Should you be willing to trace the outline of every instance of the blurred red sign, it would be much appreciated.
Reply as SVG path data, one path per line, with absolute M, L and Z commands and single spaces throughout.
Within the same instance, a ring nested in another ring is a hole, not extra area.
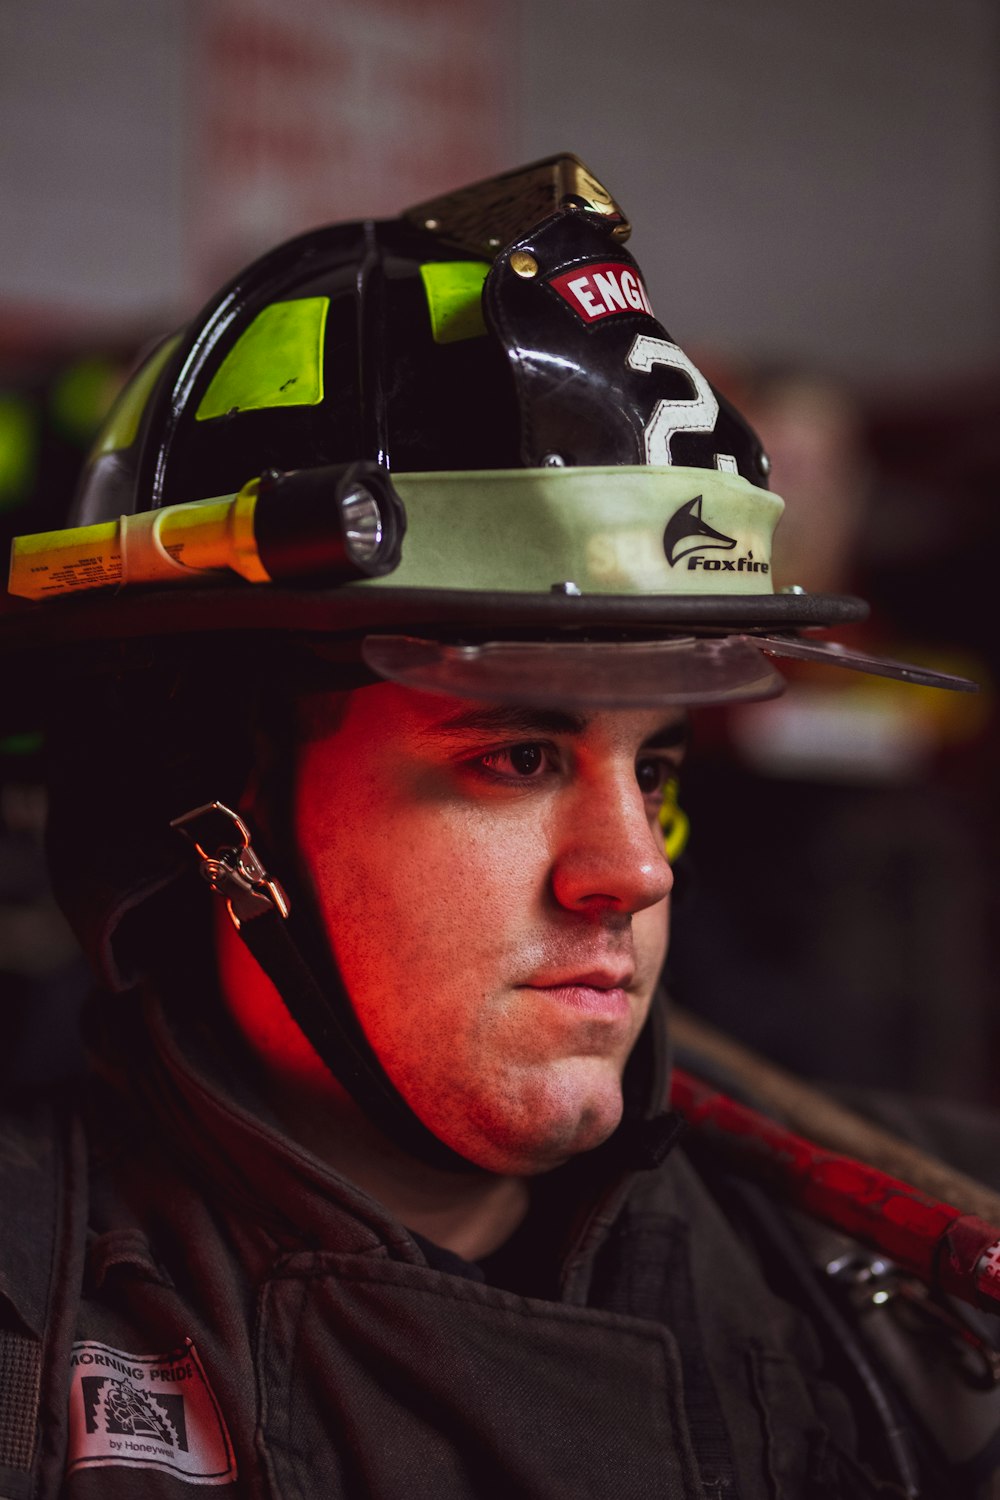
M 353 217 L 392 215 L 411 203 L 508 167 L 507 114 L 513 79 L 512 25 L 508 9 L 452 0 L 244 0 L 211 0 L 193 11 L 194 104 L 189 152 L 197 290 L 204 291 L 267 247 L 313 225 Z

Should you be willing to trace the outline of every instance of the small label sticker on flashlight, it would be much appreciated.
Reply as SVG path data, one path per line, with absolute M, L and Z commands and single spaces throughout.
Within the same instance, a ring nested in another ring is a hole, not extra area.
M 266 581 L 268 576 L 257 558 L 252 529 L 257 481 L 252 481 L 236 496 L 213 498 L 120 517 L 112 521 L 58 531 L 18 536 L 12 541 L 8 593 L 33 600 L 57 595 L 124 585 L 195 581 L 207 572 L 236 571 L 252 581 Z
M 116 520 L 66 532 L 42 533 L 16 538 L 13 543 L 9 592 L 30 598 L 40 598 L 83 590 L 113 586 L 120 583 L 122 576 L 122 557 L 119 536 L 119 526 Z

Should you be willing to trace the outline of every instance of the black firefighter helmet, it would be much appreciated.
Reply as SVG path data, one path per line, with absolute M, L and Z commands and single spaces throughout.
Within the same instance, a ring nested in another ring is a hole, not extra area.
M 657 321 L 639 268 L 624 246 L 629 226 L 612 197 L 575 158 L 562 156 L 465 189 L 388 220 L 321 227 L 276 249 L 234 279 L 180 334 L 157 347 L 124 390 L 93 450 L 67 531 L 17 539 L 0 624 L 7 714 L 21 702 L 53 720 L 52 841 L 54 884 L 89 954 L 111 984 L 125 985 L 137 969 L 125 915 L 148 910 L 190 867 L 173 822 L 204 802 L 237 802 L 252 753 L 245 709 L 259 680 L 285 687 L 320 674 L 333 687 L 384 677 L 417 687 L 479 698 L 595 707 L 720 702 L 780 692 L 772 657 L 806 655 L 941 685 L 969 684 L 839 651 L 802 633 L 864 616 L 860 600 L 774 591 L 770 543 L 783 503 L 767 489 L 768 462 L 756 436 Z M 312 924 L 300 925 L 296 978 L 278 985 L 317 1050 L 383 1126 L 431 1158 L 448 1157 L 392 1090 L 360 1032 Z M 269 887 L 237 838 L 226 856 L 266 906 Z M 187 825 L 218 867 L 221 843 Z M 296 909 L 309 912 L 309 893 L 294 892 Z
M 929 682 L 942 678 L 844 653 L 801 632 L 864 616 L 860 600 L 774 591 L 770 543 L 783 503 L 767 490 L 768 461 L 755 435 L 655 318 L 640 270 L 624 246 L 629 227 L 613 199 L 574 157 L 560 157 L 460 191 L 389 220 L 322 227 L 276 249 L 234 279 L 181 334 L 161 344 L 129 383 L 95 447 L 74 510 L 75 530 L 17 541 L 0 643 L 26 653 L 74 643 L 226 632 L 289 633 L 392 679 L 458 693 L 621 704 L 719 701 L 780 691 L 772 655 L 804 655 Z

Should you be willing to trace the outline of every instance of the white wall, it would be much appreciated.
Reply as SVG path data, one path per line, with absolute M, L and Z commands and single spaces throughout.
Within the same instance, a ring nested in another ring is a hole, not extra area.
M 1000 10 L 994 0 L 677 0 L 456 0 L 368 0 L 379 14 L 365 59 L 366 88 L 355 110 L 346 94 L 339 128 L 372 181 L 372 208 L 384 212 L 386 183 L 399 183 L 432 107 L 433 87 L 376 112 L 387 128 L 381 147 L 372 141 L 372 110 L 414 48 L 401 48 L 398 38 L 451 5 L 465 32 L 473 15 L 481 33 L 475 78 L 445 57 L 441 87 L 454 116 L 474 121 L 484 144 L 463 154 L 462 172 L 475 160 L 495 166 L 489 121 L 508 136 L 507 162 L 575 149 L 619 197 L 636 225 L 633 244 L 667 328 L 692 345 L 838 367 L 861 377 L 946 375 L 995 362 L 1000 342 L 996 40 Z M 208 235 L 211 264 L 225 263 L 223 200 L 203 178 L 206 105 L 214 85 L 193 54 L 212 10 L 276 13 L 273 0 L 5 0 L 0 7 L 0 297 L 13 306 L 68 308 L 91 320 L 176 316 L 197 300 Z M 362 0 L 297 0 L 285 13 L 308 17 L 357 48 Z M 337 155 L 328 165 L 330 217 L 362 211 L 358 173 L 337 180 Z M 252 194 L 244 193 L 232 209 L 234 241 L 253 244 Z M 496 98 L 483 113 L 483 59 L 491 80 L 508 101 L 506 126 Z M 461 129 L 434 137 L 446 188 L 448 141 L 459 156 Z M 500 12 L 520 35 L 512 57 L 496 41 Z M 422 196 L 435 169 L 425 150 L 412 189 Z M 337 113 L 303 98 L 303 114 L 334 119 Z M 276 182 L 254 189 L 273 208 Z M 414 57 L 425 78 L 435 59 Z
M 0 7 L 0 298 L 9 303 L 61 308 L 86 316 L 140 317 L 175 304 L 183 283 L 185 222 L 180 210 L 183 199 L 185 92 L 183 0 L 5 0 Z
M 998 194 L 1000 179 L 997 0 L 676 0 L 525 0 L 518 149 L 527 158 L 571 147 L 603 178 L 634 221 L 633 249 L 646 273 L 659 315 L 676 337 L 732 351 L 818 362 L 866 376 L 897 372 L 931 376 L 996 360 L 1000 349 Z

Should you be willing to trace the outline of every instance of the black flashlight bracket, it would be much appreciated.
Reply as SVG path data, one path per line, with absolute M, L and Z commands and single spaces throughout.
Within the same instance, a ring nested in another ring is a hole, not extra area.
M 274 581 L 295 580 L 298 584 L 322 586 L 387 575 L 398 567 L 406 524 L 405 509 L 386 469 L 374 461 L 360 460 L 351 464 L 283 472 L 268 470 L 261 477 L 254 515 L 254 533 L 261 564 Z M 362 503 L 369 499 L 378 512 L 378 536 L 369 556 L 350 543 L 345 503 L 353 499 Z

